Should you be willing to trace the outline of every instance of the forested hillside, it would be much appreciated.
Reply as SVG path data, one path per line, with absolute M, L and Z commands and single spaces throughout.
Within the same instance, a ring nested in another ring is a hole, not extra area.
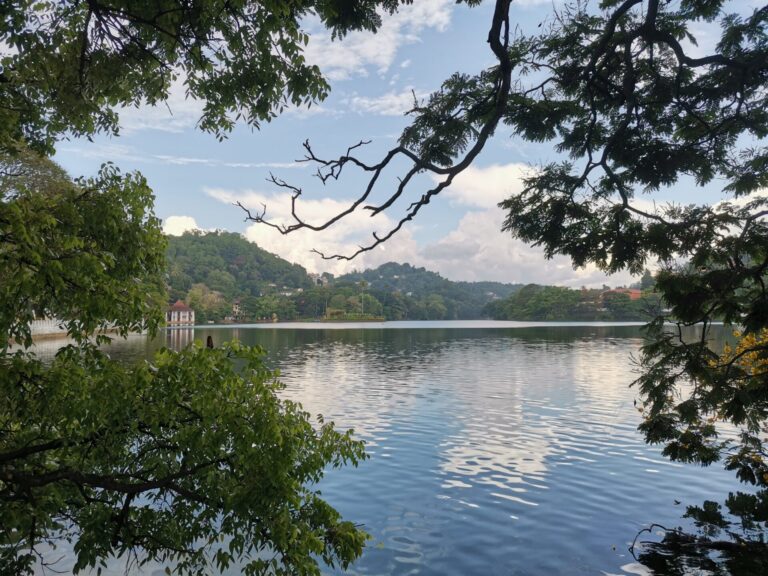
M 232 315 L 232 306 L 237 299 L 253 303 L 254 299 L 283 292 L 287 293 L 310 287 L 312 282 L 304 268 L 298 265 L 292 264 L 248 241 L 240 234 L 221 231 L 205 233 L 195 231 L 168 237 L 167 258 L 167 278 L 170 299 L 183 299 L 196 310 L 199 321 L 220 320 Z M 265 317 L 278 310 L 261 311 Z
M 168 238 L 167 257 L 167 280 L 170 300 L 182 299 L 196 311 L 198 322 L 316 319 L 351 320 L 374 317 L 389 320 L 439 320 L 488 318 L 512 320 L 641 320 L 646 318 L 648 306 L 658 306 L 658 297 L 652 292 L 653 280 L 649 272 L 636 287 L 645 289 L 643 298 L 632 300 L 627 294 L 608 290 L 576 290 L 552 286 L 506 284 L 495 282 L 454 282 L 423 268 L 390 262 L 377 268 L 348 274 L 335 279 L 327 274 L 321 278 L 263 249 L 236 233 L 222 232 L 188 232 L 181 236 Z
M 168 237 L 167 259 L 169 283 L 173 290 L 172 297 L 183 297 L 194 284 L 202 283 L 212 290 L 219 291 L 228 299 L 240 295 L 259 295 L 273 284 L 279 287 L 310 287 L 311 281 L 303 267 L 292 264 L 248 241 L 240 234 L 221 231 L 207 233 L 188 232 L 180 236 Z
M 374 295 L 396 295 L 405 303 L 410 303 L 415 310 L 409 317 L 413 319 L 432 316 L 438 319 L 463 319 L 482 318 L 484 306 L 494 300 L 507 297 L 518 289 L 520 285 L 491 282 L 455 282 L 442 277 L 437 273 L 409 265 L 390 262 L 377 268 L 348 274 L 340 277 L 338 283 L 356 283 L 362 281 L 367 283 L 369 292 Z M 423 313 L 419 313 L 418 308 L 423 308 Z
M 653 286 L 645 286 L 634 289 L 584 289 L 576 290 L 563 287 L 528 284 L 504 300 L 498 300 L 488 304 L 484 310 L 485 315 L 498 320 L 559 321 L 646 321 L 658 314 L 661 303 L 658 293 L 653 290 Z

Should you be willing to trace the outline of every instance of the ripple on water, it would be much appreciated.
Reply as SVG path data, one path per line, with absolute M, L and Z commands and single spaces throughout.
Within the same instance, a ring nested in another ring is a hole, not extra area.
M 679 524 L 681 507 L 731 489 L 731 475 L 714 468 L 702 474 L 697 468 L 668 463 L 656 448 L 647 446 L 636 429 L 639 419 L 628 384 L 636 377 L 629 358 L 641 345 L 636 329 L 595 327 L 513 329 L 358 330 L 240 331 L 245 342 L 268 344 L 272 361 L 281 368 L 286 396 L 301 401 L 307 411 L 324 414 L 342 429 L 352 427 L 368 444 L 369 459 L 355 469 L 331 470 L 320 486 L 325 497 L 349 519 L 362 523 L 374 538 L 349 574 L 487 575 L 495 574 L 534 576 L 612 574 L 644 574 L 625 549 L 639 528 L 652 522 Z

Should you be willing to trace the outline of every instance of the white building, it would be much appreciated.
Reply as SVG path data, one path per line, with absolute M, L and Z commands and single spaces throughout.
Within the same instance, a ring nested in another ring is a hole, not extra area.
M 181 300 L 176 300 L 178 301 L 166 311 L 166 323 L 169 327 L 180 326 L 193 326 L 195 323 L 195 312 Z

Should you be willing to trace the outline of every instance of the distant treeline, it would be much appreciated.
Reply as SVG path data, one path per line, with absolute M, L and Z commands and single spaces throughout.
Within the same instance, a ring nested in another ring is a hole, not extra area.
M 181 236 L 168 238 L 167 259 L 168 263 L 167 282 L 171 300 L 181 299 L 194 308 L 199 322 L 318 319 L 322 318 L 343 320 L 365 317 L 382 317 L 388 320 L 433 320 L 490 318 L 508 320 L 646 320 L 650 311 L 659 306 L 658 296 L 653 292 L 653 277 L 647 272 L 636 286 L 643 289 L 642 298 L 632 300 L 628 294 L 604 289 L 572 289 L 531 284 L 525 286 L 492 282 L 454 282 L 428 270 L 407 264 L 387 263 L 375 269 L 352 273 L 336 278 L 330 275 L 311 275 L 304 269 L 262 249 L 239 234 L 219 231 L 210 233 L 188 232 Z
M 437 273 L 406 264 L 386 263 L 375 269 L 347 274 L 338 278 L 337 285 L 365 283 L 369 293 L 381 301 L 385 317 L 395 320 L 406 319 L 474 319 L 482 318 L 485 305 L 498 298 L 504 298 L 515 292 L 522 285 L 493 282 L 455 282 L 442 277 Z
M 483 311 L 489 317 L 500 320 L 555 321 L 646 321 L 657 314 L 661 305 L 658 294 L 648 285 L 643 291 L 640 287 L 631 295 L 630 290 L 590 289 L 571 289 L 562 287 L 528 284 L 507 298 L 489 303 Z

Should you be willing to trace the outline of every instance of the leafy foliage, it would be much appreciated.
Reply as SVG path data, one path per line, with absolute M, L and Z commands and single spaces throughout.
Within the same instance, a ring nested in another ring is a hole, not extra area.
M 766 353 L 759 336 L 768 324 L 768 241 L 766 183 L 764 138 L 768 135 L 766 88 L 768 81 L 768 5 L 746 10 L 740 15 L 728 13 L 726 1 L 669 3 L 628 0 L 604 3 L 598 12 L 577 7 L 564 9 L 548 30 L 535 37 L 515 40 L 515 67 L 536 77 L 528 88 L 512 91 L 503 121 L 525 139 L 552 141 L 567 159 L 544 166 L 526 180 L 524 190 L 500 204 L 508 212 L 504 228 L 518 238 L 541 245 L 548 256 L 567 254 L 577 266 L 592 264 L 608 272 L 626 269 L 639 274 L 648 260 L 659 260 L 656 287 L 670 313 L 649 323 L 641 360 L 642 373 L 637 382 L 645 418 L 640 427 L 649 442 L 664 444 L 664 453 L 672 459 L 707 465 L 722 459 L 743 481 L 765 488 L 763 438 L 768 420 L 768 382 L 765 371 L 744 369 L 738 358 L 751 358 L 750 366 L 759 366 Z M 720 186 L 723 201 L 713 205 L 664 205 L 649 207 L 639 197 L 649 191 L 666 190 L 672 185 Z M 750 340 L 742 340 L 740 353 L 722 357 L 708 346 L 708 325 L 717 319 L 742 326 Z M 695 22 L 718 22 L 722 32 L 713 54 L 695 58 L 686 53 L 686 45 L 695 44 Z M 668 320 L 684 325 L 702 324 L 701 339 L 689 341 Z M 722 436 L 730 425 L 740 431 L 735 439 Z
M 318 559 L 344 567 L 361 552 L 366 535 L 338 514 L 309 487 L 320 479 L 325 468 L 363 459 L 362 445 L 321 420 L 316 429 L 299 405 L 278 398 L 280 386 L 273 373 L 265 368 L 262 350 L 231 344 L 212 350 L 195 346 L 178 353 L 163 349 L 152 362 L 129 367 L 115 362 L 91 347 L 62 349 L 49 367 L 23 352 L 1 358 L 0 385 L 4 395 L 2 453 L 3 485 L 0 494 L 0 564 L 4 573 L 29 571 L 40 541 L 74 540 L 77 556 L 74 571 L 101 566 L 105 559 L 141 549 L 138 562 L 162 561 L 182 574 L 207 574 L 211 565 L 220 571 L 236 563 L 248 574 L 319 574 Z
M 576 267 L 591 265 L 609 273 L 625 270 L 640 275 L 648 263 L 657 262 L 656 289 L 667 312 L 649 323 L 637 386 L 646 415 L 641 428 L 649 443 L 661 443 L 670 458 L 707 465 L 722 459 L 744 481 L 767 486 L 752 456 L 766 454 L 763 437 L 768 419 L 768 382 L 766 372 L 748 373 L 734 361 L 718 361 L 719 353 L 708 346 L 708 327 L 714 319 L 742 327 L 746 335 L 759 335 L 768 325 L 768 148 L 768 4 L 720 0 L 665 2 L 658 0 L 606 0 L 595 7 L 579 2 L 565 5 L 532 36 L 510 29 L 510 0 L 495 0 L 487 38 L 495 65 L 476 74 L 452 74 L 439 90 L 412 110 L 412 123 L 379 163 L 364 162 L 355 156 L 358 144 L 334 160 L 321 159 L 307 143 L 307 161 L 317 164 L 321 179 L 338 178 L 343 167 L 351 165 L 365 173 L 366 181 L 352 207 L 317 225 L 300 220 L 278 229 L 285 234 L 304 228 L 322 231 L 356 210 L 379 214 L 421 185 L 412 176 L 428 172 L 432 183 L 416 194 L 388 231 L 375 233 L 372 240 L 348 255 L 325 255 L 348 260 L 387 241 L 407 224 L 473 162 L 501 125 L 523 140 L 550 143 L 560 158 L 536 169 L 524 180 L 523 190 L 499 204 L 507 212 L 503 229 L 517 238 L 542 247 L 547 256 L 567 255 Z M 685 205 L 644 201 L 643 194 L 654 192 L 673 193 L 675 186 L 720 193 L 720 202 Z M 381 204 L 368 204 L 384 170 L 397 163 L 403 174 Z M 719 39 L 713 47 L 694 53 L 701 22 L 719 25 Z M 682 327 L 701 324 L 701 339 L 686 341 Z M 745 353 L 766 359 L 766 347 L 756 342 Z M 736 439 L 721 439 L 720 430 L 733 426 L 741 431 Z
M 392 12 L 405 1 L 391 0 L 297 0 L 239 1 L 209 0 L 179 1 L 91 0 L 87 1 L 22 0 L 4 3 L 0 11 L 0 40 L 9 48 L 0 59 L 0 143 L 5 147 L 23 141 L 41 150 L 51 151 L 56 137 L 65 132 L 85 136 L 101 131 L 118 132 L 118 107 L 166 101 L 174 81 L 179 80 L 187 95 L 205 103 L 199 127 L 223 137 L 239 119 L 252 126 L 271 119 L 287 107 L 309 105 L 323 99 L 330 89 L 317 66 L 307 63 L 302 51 L 310 39 L 300 23 L 308 14 L 315 14 L 336 38 L 354 30 L 377 30 L 381 23 L 380 10 Z
M 72 181 L 53 162 L 27 151 L 0 159 L 0 278 L 0 420 L 0 573 L 29 574 L 46 561 L 46 550 L 68 540 L 76 553 L 73 572 L 105 566 L 110 557 L 134 558 L 137 563 L 160 562 L 179 574 L 204 574 L 238 565 L 247 574 L 320 574 L 319 563 L 344 567 L 361 554 L 366 533 L 341 517 L 313 488 L 327 468 L 358 462 L 365 457 L 362 444 L 320 420 L 315 425 L 299 405 L 281 399 L 276 374 L 265 367 L 262 350 L 230 344 L 211 350 L 195 346 L 178 353 L 164 349 L 151 361 L 130 367 L 112 360 L 96 346 L 110 339 L 100 331 L 114 328 L 120 335 L 143 329 L 153 335 L 162 317 L 165 241 L 152 209 L 152 192 L 139 174 L 124 174 L 106 164 L 96 178 Z M 58 317 L 75 342 L 61 349 L 50 364 L 39 361 L 32 350 L 31 321 L 39 315 Z
M 0 286 L 0 327 L 0 349 L 5 350 L 12 338 L 27 346 L 31 344 L 30 323 L 35 317 L 52 316 L 63 321 L 71 336 L 78 338 L 92 335 L 95 331 L 115 327 L 123 333 L 155 328 L 163 300 L 163 289 L 160 278 L 164 265 L 164 242 L 158 220 L 152 212 L 152 193 L 143 177 L 136 173 L 123 175 L 113 166 L 105 165 L 97 177 L 73 182 L 51 161 L 26 150 L 21 156 L 0 156 L 0 169 L 6 175 L 0 182 L 0 273 L 4 279 Z

